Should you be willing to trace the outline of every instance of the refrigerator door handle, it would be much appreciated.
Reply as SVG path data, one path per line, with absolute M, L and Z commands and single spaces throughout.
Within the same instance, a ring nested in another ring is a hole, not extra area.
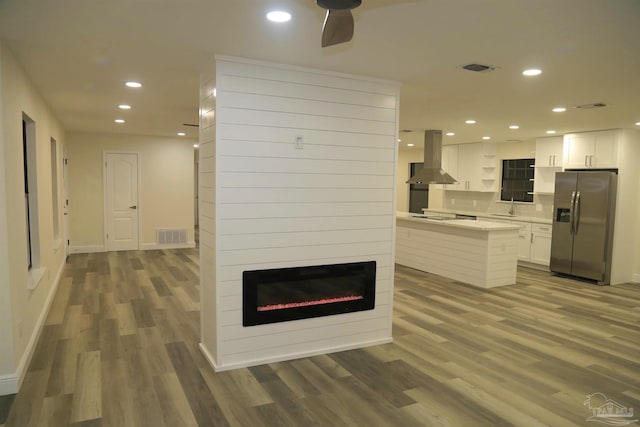
M 576 191 L 573 191 L 571 195 L 571 200 L 570 215 L 569 219 L 570 229 L 570 233 L 573 234 L 575 233 L 575 209 L 576 195 Z
M 574 234 L 577 234 L 580 220 L 580 191 L 578 191 L 576 195 L 575 205 L 574 226 Z

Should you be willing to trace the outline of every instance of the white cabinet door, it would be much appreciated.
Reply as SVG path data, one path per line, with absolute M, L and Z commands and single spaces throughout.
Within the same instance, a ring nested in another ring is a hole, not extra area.
M 482 188 L 481 182 L 482 154 L 482 143 L 473 143 L 471 144 L 460 144 L 458 150 L 458 167 L 459 181 L 463 187 L 462 190 L 473 191 L 480 191 Z
M 565 149 L 564 167 L 581 169 L 588 168 L 613 168 L 617 167 L 618 146 L 617 135 L 617 131 L 603 131 L 601 132 L 591 132 L 565 135 L 564 143 Z
M 548 266 L 550 262 L 551 241 L 552 233 L 551 235 L 552 225 L 544 225 L 534 224 L 532 230 L 532 238 L 530 256 L 531 262 Z
M 554 167 L 561 168 L 563 163 L 562 161 L 563 155 L 563 137 L 550 137 L 548 138 L 540 138 L 536 139 L 536 146 L 535 165 L 537 168 L 550 167 Z
M 518 260 L 526 261 L 530 261 L 530 253 L 531 243 L 530 245 L 531 234 L 527 232 L 520 231 L 518 235 Z
M 514 225 L 515 224 L 520 226 L 518 237 L 518 259 L 524 261 L 530 261 L 531 241 L 531 223 L 517 222 L 514 221 Z
M 565 136 L 565 142 L 566 146 L 565 153 L 566 155 L 564 164 L 565 168 L 589 168 L 589 156 L 593 155 L 594 149 L 594 137 L 590 134 L 572 134 Z
M 442 169 L 459 182 L 456 184 L 452 184 L 438 185 L 438 187 L 448 190 L 456 190 L 462 187 L 459 176 L 458 169 L 458 145 L 444 145 L 442 148 Z
M 617 159 L 618 155 L 617 132 L 609 131 L 611 132 L 599 132 L 594 134 L 594 150 L 591 167 L 604 168 L 615 168 L 619 165 Z

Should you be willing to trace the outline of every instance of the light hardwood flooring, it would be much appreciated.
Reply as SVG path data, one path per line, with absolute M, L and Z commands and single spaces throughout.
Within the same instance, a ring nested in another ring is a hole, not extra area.
M 485 290 L 400 266 L 396 266 L 393 343 L 385 345 L 215 374 L 199 351 L 199 297 L 197 249 L 71 255 L 20 392 L 15 398 L 4 427 L 49 426 L 368 426 L 575 426 L 598 425 L 586 420 L 592 413 L 583 403 L 588 394 L 598 392 L 640 413 L 640 285 L 632 284 L 604 287 L 521 268 L 516 285 Z

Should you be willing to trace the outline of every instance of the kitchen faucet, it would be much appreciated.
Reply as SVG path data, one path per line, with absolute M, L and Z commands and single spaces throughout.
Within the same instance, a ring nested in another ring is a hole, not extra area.
M 510 208 L 508 212 L 508 214 L 514 216 L 516 215 L 515 210 L 515 205 L 513 197 L 511 197 L 511 203 Z

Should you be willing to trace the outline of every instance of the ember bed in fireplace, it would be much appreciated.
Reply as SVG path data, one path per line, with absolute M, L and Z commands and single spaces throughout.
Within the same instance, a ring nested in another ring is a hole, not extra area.
M 243 271 L 243 326 L 250 326 L 374 309 L 375 303 L 376 261 L 302 267 L 247 271 Z

